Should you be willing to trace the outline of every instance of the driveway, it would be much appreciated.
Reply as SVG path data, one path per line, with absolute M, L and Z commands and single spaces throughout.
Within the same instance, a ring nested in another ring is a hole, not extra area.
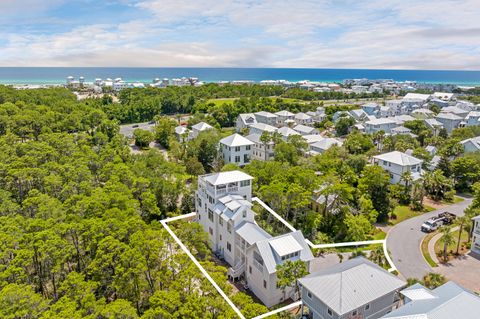
M 444 211 L 448 211 L 458 216 L 462 216 L 465 208 L 469 206 L 472 200 L 466 198 L 464 201 L 430 212 L 421 215 L 404 221 L 391 228 L 387 236 L 387 247 L 394 263 L 400 273 L 405 279 L 412 278 L 422 279 L 425 274 L 432 272 L 432 268 L 426 263 L 420 249 L 420 245 L 423 238 L 426 234 L 420 231 L 420 227 L 424 221 Z

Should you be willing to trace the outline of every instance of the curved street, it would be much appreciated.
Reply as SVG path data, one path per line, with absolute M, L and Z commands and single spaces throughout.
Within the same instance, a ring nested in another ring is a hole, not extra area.
M 420 247 L 421 241 L 426 234 L 419 229 L 424 221 L 442 212 L 447 211 L 452 213 L 458 216 L 462 216 L 465 208 L 469 206 L 472 200 L 464 197 L 464 201 L 414 217 L 406 220 L 396 225 L 388 232 L 387 239 L 387 247 L 394 263 L 400 273 L 405 279 L 412 278 L 422 279 L 425 274 L 433 270 L 424 259 Z

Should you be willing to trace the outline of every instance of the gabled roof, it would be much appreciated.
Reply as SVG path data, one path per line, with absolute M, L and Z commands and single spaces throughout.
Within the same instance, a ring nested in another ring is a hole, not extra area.
M 309 135 L 304 135 L 302 136 L 306 141 L 309 145 L 310 144 L 320 141 L 324 139 L 325 138 L 318 134 L 313 134 Z
M 324 138 L 320 140 L 311 144 L 310 145 L 311 148 L 315 148 L 323 150 L 327 150 L 333 146 L 333 145 L 337 145 L 341 146 L 343 143 L 340 141 L 334 138 Z
M 480 149 L 480 136 L 476 137 L 475 137 L 463 140 L 460 142 L 463 146 L 464 145 L 467 143 L 472 143 L 479 151 Z
M 421 164 L 424 161 L 414 157 L 398 151 L 393 151 L 391 152 L 382 154 L 375 156 L 372 157 L 376 159 L 377 159 L 403 166 L 408 166 Z
M 175 128 L 175 132 L 177 135 L 181 135 L 189 131 L 188 130 L 186 127 L 182 126 L 178 126 L 176 127 Z
M 410 133 L 411 131 L 411 130 L 403 126 L 398 126 L 396 127 L 391 130 L 392 132 L 403 133 Z
M 258 111 L 260 112 L 256 112 L 255 115 L 258 116 L 272 118 L 276 118 L 277 116 L 278 115 L 269 112 L 263 111 Z
M 434 118 L 430 118 L 432 119 L 424 119 L 424 120 L 427 125 L 428 126 L 432 128 L 437 127 L 443 127 L 443 123 L 440 122 Z
M 462 117 L 460 117 L 452 113 L 440 113 L 435 117 L 438 119 L 456 120 L 462 120 Z
M 452 113 L 458 115 L 466 114 L 470 112 L 469 111 L 455 106 L 450 106 L 442 108 L 440 112 L 443 113 Z
M 405 282 L 396 277 L 377 265 L 362 257 L 358 257 L 341 263 L 327 269 L 309 275 L 299 280 L 299 283 L 325 304 L 337 314 L 341 316 L 399 289 L 405 286 Z
M 205 175 L 201 176 L 203 179 L 213 185 L 220 185 L 237 182 L 247 180 L 253 180 L 253 177 L 241 171 L 236 170 L 234 171 L 222 172 Z
M 480 220 L 480 215 L 477 216 L 472 218 L 472 220 Z
M 275 115 L 285 117 L 293 117 L 295 114 L 286 110 L 282 110 L 277 112 L 276 111 Z
M 307 126 L 299 124 L 300 125 L 296 125 L 293 129 L 298 132 L 307 134 L 310 133 L 314 132 L 317 130 L 313 127 Z
M 308 115 L 302 112 L 298 112 L 300 113 L 295 114 L 295 119 L 300 120 L 306 120 L 311 119 L 311 116 Z
M 390 118 L 377 118 L 373 119 L 368 120 L 370 121 L 365 122 L 365 124 L 372 125 L 392 124 L 396 124 L 396 121 Z
M 210 125 L 204 122 L 200 122 L 192 126 L 192 130 L 193 129 L 200 131 L 203 131 L 208 129 L 212 129 L 213 127 Z
M 416 109 L 411 112 L 413 113 L 417 113 L 430 114 L 434 114 L 434 112 L 428 109 L 424 108 L 418 108 L 420 109 Z
M 426 94 L 412 93 L 407 93 L 403 98 L 403 99 L 410 100 L 422 100 L 424 101 L 430 98 L 431 96 L 430 94 Z
M 250 128 L 254 128 L 263 131 L 267 131 L 272 133 L 278 130 L 277 129 L 277 128 L 267 124 L 261 123 L 255 123 L 251 125 L 250 124 Z
M 253 145 L 255 143 L 240 135 L 235 133 L 236 134 L 233 134 L 220 140 L 220 143 L 226 145 L 230 147 L 243 146 L 249 145 Z
M 243 114 L 239 114 L 239 116 L 244 124 L 250 124 L 257 123 L 257 121 L 255 115 L 252 113 L 241 113 Z
M 301 135 L 298 132 L 293 129 L 290 128 L 285 126 L 286 127 L 279 128 L 277 132 L 283 136 L 287 137 L 291 135 Z
M 250 245 L 252 245 L 259 241 L 267 239 L 273 237 L 261 228 L 261 227 L 254 223 L 250 222 L 243 222 L 236 228 L 235 232 L 241 237 Z
M 455 318 L 468 319 L 477 319 L 480 306 L 480 297 L 479 297 L 455 283 L 451 281 L 435 289 L 430 290 L 418 284 L 406 290 L 405 294 L 408 298 L 415 289 L 417 293 L 413 295 L 414 299 L 401 307 L 381 317 L 387 319 L 408 319 L 412 318 L 433 319 L 451 319 Z
M 285 234 L 271 238 L 256 242 L 256 245 L 261 256 L 263 260 L 265 266 L 269 274 L 275 273 L 277 264 L 281 264 L 282 260 L 278 258 L 274 246 L 279 247 L 274 243 L 278 243 L 278 239 L 285 237 L 289 237 L 288 241 L 293 245 L 296 245 L 292 242 L 296 242 L 301 248 L 299 256 L 299 259 L 303 261 L 309 261 L 314 258 L 311 251 L 309 247 L 305 241 L 305 239 L 300 231 L 296 231 L 289 233 Z

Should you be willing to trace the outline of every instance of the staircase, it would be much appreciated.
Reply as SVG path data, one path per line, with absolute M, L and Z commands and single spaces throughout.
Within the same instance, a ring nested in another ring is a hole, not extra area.
M 227 272 L 227 276 L 234 281 L 239 278 L 244 274 L 245 270 L 245 262 L 239 261 L 234 267 L 230 267 Z

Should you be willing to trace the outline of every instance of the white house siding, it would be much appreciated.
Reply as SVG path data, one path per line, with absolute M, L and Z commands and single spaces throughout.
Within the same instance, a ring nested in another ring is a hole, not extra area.
M 243 166 L 247 164 L 251 161 L 253 146 L 249 145 L 237 146 L 233 146 L 231 147 L 224 144 L 220 144 L 221 146 L 222 157 L 223 157 L 225 163 L 233 163 L 240 166 Z
M 390 174 L 390 181 L 392 184 L 396 184 L 400 182 L 401 181 L 401 177 L 403 173 L 409 171 L 414 173 L 415 172 L 420 172 L 421 168 L 421 164 L 410 166 L 403 166 L 393 163 L 382 160 L 375 160 L 376 164 L 383 168 L 385 170 Z
M 480 254 L 480 220 L 478 219 L 476 220 L 474 220 L 474 228 L 473 232 L 471 250 L 474 252 L 478 254 Z

